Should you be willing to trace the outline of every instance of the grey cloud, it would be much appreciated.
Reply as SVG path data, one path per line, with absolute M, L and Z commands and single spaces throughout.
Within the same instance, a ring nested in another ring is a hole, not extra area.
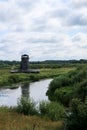
M 73 26 L 74 25 L 79 26 L 83 26 L 87 25 L 87 19 L 84 15 L 84 18 L 82 14 L 74 15 L 76 14 L 71 14 L 71 15 L 66 21 L 67 25 Z
M 46 16 L 44 14 L 43 18 L 41 17 L 39 17 L 32 19 L 33 26 L 32 31 L 39 32 L 44 32 L 46 28 L 46 24 L 47 20 Z
M 0 39 L 0 43 L 6 44 L 7 43 L 13 43 L 15 41 L 11 39 L 9 39 L 5 37 L 5 38 Z
M 72 38 L 72 42 L 80 42 L 81 38 L 80 36 L 74 36 L 76 37 Z
M 4 8 L 0 9 L 0 20 L 1 22 L 10 24 L 11 22 L 15 22 L 14 23 L 20 20 L 20 12 L 15 9 L 11 8 L 7 8 L 3 7 Z
M 8 2 L 8 0 L 0 0 L 0 2 Z
M 84 50 L 84 53 L 87 48 L 87 44 L 86 41 L 87 41 L 87 35 L 85 33 L 80 33 L 75 35 L 74 37 L 72 38 L 72 41 L 76 47 L 77 46 L 77 48 L 82 50 L 83 49 Z M 84 49 L 85 49 L 85 50 Z
M 25 10 L 30 10 L 31 12 L 32 8 L 32 7 L 34 7 L 34 5 L 39 1 L 37 0 L 38 1 L 34 0 L 21 0 L 17 2 L 18 6 L 20 6 L 20 8 L 23 8 Z
M 57 9 L 51 12 L 51 14 L 52 17 L 59 17 L 57 18 L 62 17 L 66 17 L 68 13 L 69 10 L 67 9 Z
M 76 0 L 71 0 L 70 4 L 71 6 L 72 8 L 72 6 L 76 8 L 87 7 L 87 0 L 78 0 L 80 1 Z
M 73 41 L 82 41 L 86 39 L 87 39 L 87 34 L 83 33 L 79 33 L 77 34 L 71 38 L 75 40 Z M 84 44 L 84 43 L 83 42 L 83 44 Z
M 32 39 L 27 39 L 26 42 L 29 43 L 57 43 L 58 41 L 58 39 L 54 38 L 36 38 Z
M 42 24 L 37 26 L 33 29 L 31 30 L 38 32 L 42 32 L 43 31 L 44 32 L 46 28 L 46 26 Z
M 57 43 L 57 40 L 55 39 L 37 39 L 39 40 L 34 40 L 31 42 L 36 43 Z

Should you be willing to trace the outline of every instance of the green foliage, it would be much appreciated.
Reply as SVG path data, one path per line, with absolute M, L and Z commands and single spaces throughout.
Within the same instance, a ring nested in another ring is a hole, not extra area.
M 36 69 L 40 68 L 38 69 L 45 68 L 56 68 L 69 67 L 73 67 L 74 66 L 75 67 L 81 65 L 79 64 L 83 65 L 87 64 L 87 60 L 82 59 L 80 60 L 66 60 L 68 61 L 64 60 L 52 60 L 42 61 L 30 62 L 30 68 Z M 0 60 L 0 66 L 1 70 L 3 68 L 11 68 L 12 67 L 19 68 L 20 64 L 20 62 L 18 61 L 6 61 Z
M 61 74 L 66 73 L 70 71 L 71 70 L 76 69 L 74 68 L 62 68 L 58 69 L 60 68 L 54 69 L 42 69 L 41 68 L 40 73 L 36 74 L 26 73 L 10 73 L 10 69 L 6 69 L 8 68 L 4 69 L 1 69 L 0 72 L 0 87 L 3 86 L 7 86 L 21 82 L 26 82 L 26 81 L 30 82 L 40 80 L 38 79 L 51 78 L 59 75 L 63 75 Z
M 48 107 L 50 103 L 50 102 L 43 101 L 39 103 L 39 109 L 41 116 L 46 115 L 48 112 Z
M 77 70 L 77 71 L 76 75 L 72 76 L 74 77 L 72 78 L 73 82 L 82 82 L 84 77 L 85 79 L 87 76 L 87 72 L 85 67 L 85 71 L 84 68 L 81 70 Z
M 39 80 L 39 76 L 37 74 L 35 75 L 36 74 L 31 74 L 30 76 L 30 80 L 33 81 L 38 81 Z
M 34 101 L 32 101 L 29 99 L 22 97 L 22 98 L 18 100 L 17 112 L 20 113 L 24 114 L 25 115 L 33 115 L 38 114 L 38 110 L 36 109 L 36 105 Z
M 74 93 L 74 88 L 70 86 L 68 87 L 67 87 L 56 89 L 54 94 L 55 98 L 56 101 L 61 103 L 65 106 L 68 107 L 70 102 L 73 97 Z
M 0 106 L 0 112 L 6 112 L 11 111 L 11 108 L 9 108 L 6 106 Z
M 62 118 L 62 117 L 64 113 L 64 107 L 58 103 L 56 102 L 48 102 L 42 101 L 39 105 L 39 110 L 42 117 L 48 118 L 52 120 L 52 121 L 56 121 Z
M 18 104 L 16 108 L 16 111 L 19 113 L 21 113 L 25 115 L 38 115 L 44 118 L 49 119 L 53 121 L 57 121 L 57 120 L 61 119 L 65 111 L 64 107 L 58 103 L 56 102 L 48 102 L 44 101 L 40 102 L 38 107 L 37 107 L 35 102 L 29 99 L 22 97 L 22 98 L 18 100 Z
M 79 66 L 76 70 L 72 71 L 67 74 L 62 75 L 56 78 L 54 78 L 54 79 L 50 84 L 49 88 L 47 92 L 47 96 L 48 95 L 50 100 L 52 101 L 56 101 L 61 103 L 65 106 L 68 107 L 69 111 L 67 113 L 66 111 L 65 124 L 64 129 L 67 130 L 87 130 L 87 66 Z M 70 108 L 69 106 L 70 104 Z M 77 99 L 74 99 L 75 98 Z
M 76 90 L 76 94 L 78 98 L 80 98 L 84 103 L 87 95 L 87 79 L 84 79 L 79 85 L 79 86 Z
M 66 89 L 63 88 L 66 87 L 72 84 L 72 80 L 68 76 L 62 75 L 61 76 L 54 78 L 54 80 L 50 84 L 47 92 L 46 95 L 48 95 L 49 96 L 49 98 L 51 101 L 57 101 L 58 99 L 57 93 L 61 94 L 60 93 L 63 94 L 64 93 L 67 93 L 63 91 L 66 91 Z M 62 88 L 63 90 L 60 89 Z M 60 91 L 59 93 L 58 91 Z M 63 95 L 61 95 L 63 97 Z M 61 92 L 62 92 L 62 93 Z M 60 96 L 59 96 L 60 97 Z M 63 100 L 63 99 L 62 100 Z M 65 104 L 66 104 L 66 103 Z
M 8 78 L 8 82 L 11 83 L 16 83 L 20 82 L 20 78 L 19 75 L 15 74 L 16 75 L 10 75 Z
M 71 103 L 71 104 L 69 112 L 66 113 L 66 116 L 65 127 L 66 125 L 65 129 L 68 130 L 87 130 L 87 105 L 82 102 L 81 101 L 77 99 L 73 99 Z
M 50 84 L 49 86 L 50 90 L 54 91 L 56 88 L 60 88 L 68 85 L 71 83 L 70 78 L 62 75 L 61 76 L 54 78 L 54 79 Z
M 54 79 L 50 84 L 48 89 L 47 93 L 46 93 L 50 100 L 52 101 L 56 101 L 61 102 L 64 106 L 68 106 L 71 100 L 76 97 L 80 99 L 81 99 L 84 103 L 87 95 L 87 70 L 86 72 L 87 68 L 86 66 L 82 66 L 84 67 L 80 67 L 75 70 L 68 73 L 55 78 Z

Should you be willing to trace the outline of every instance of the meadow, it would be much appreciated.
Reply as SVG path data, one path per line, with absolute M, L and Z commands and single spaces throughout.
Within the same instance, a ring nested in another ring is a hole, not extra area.
M 26 114 L 24 113 L 26 106 L 28 110 L 27 104 L 27 102 L 23 105 L 24 109 L 19 106 L 20 110 L 19 112 L 17 108 L 16 108 L 0 107 L 0 130 L 4 130 L 2 129 L 9 130 L 61 130 L 62 128 L 63 121 L 64 120 L 60 119 L 58 114 L 58 117 L 59 119 L 55 118 L 54 115 L 54 114 L 56 111 L 53 111 L 53 115 L 48 118 L 48 116 L 51 115 L 52 111 L 49 111 L 49 115 L 47 111 L 50 110 L 54 109 L 55 105 L 58 105 L 56 104 L 48 104 L 48 102 L 45 106 L 44 103 L 40 104 L 41 115 L 35 114 L 33 114 L 33 115 L 29 113 L 30 114 Z M 76 69 L 74 68 L 76 67 L 64 67 L 62 68 L 53 68 L 55 69 L 49 68 L 42 68 L 40 69 L 40 73 L 36 74 L 18 73 L 10 73 L 10 69 L 0 69 L 0 87 L 6 88 L 7 87 L 13 88 L 17 86 L 15 84 L 22 82 L 33 82 L 41 79 L 52 78 L 53 78 L 60 75 L 66 74 L 71 71 Z M 57 107 L 56 107 L 57 112 L 60 113 L 60 111 L 58 111 Z M 45 110 L 47 110 L 46 113 L 45 112 L 44 114 Z M 52 109 L 49 108 L 52 107 Z M 23 110 L 23 112 L 20 111 Z M 61 109 L 60 105 L 59 106 Z
M 44 101 L 40 102 L 38 108 L 36 107 L 34 102 L 29 99 L 25 99 L 23 98 L 19 99 L 18 105 L 15 107 L 7 107 L 1 106 L 0 109 L 0 129 L 3 130 L 53 130 L 83 130 L 81 129 L 87 130 L 87 70 L 87 65 L 85 64 L 79 64 L 81 65 L 71 66 L 67 66 L 55 68 L 40 68 L 40 73 L 35 74 L 31 73 L 10 73 L 10 69 L 6 68 L 0 69 L 0 87 L 4 88 L 8 87 L 11 88 L 16 88 L 18 83 L 27 82 L 33 82 L 42 79 L 53 78 L 53 79 L 49 86 L 48 90 L 46 94 L 49 98 L 50 102 L 48 101 L 49 102 Z
M 40 73 L 35 74 L 31 73 L 12 73 L 11 74 L 10 69 L 7 69 L 3 68 L 5 69 L 0 69 L 0 87 L 5 86 L 3 87 L 8 87 L 9 85 L 10 88 L 14 87 L 18 87 L 15 85 L 13 85 L 21 82 L 27 82 L 25 81 L 30 82 L 37 81 L 41 79 L 52 78 L 68 72 L 75 69 L 75 67 L 63 67 L 65 68 L 60 68 L 52 69 L 48 68 L 40 69 Z
M 39 116 L 31 116 L 27 115 L 29 116 L 26 115 L 26 116 L 22 114 L 16 113 L 18 112 L 14 112 L 10 109 L 5 107 L 4 108 L 0 108 L 0 130 L 59 130 L 57 129 L 61 130 L 60 129 L 62 126 L 62 121 L 54 121 L 54 122 L 50 120 L 41 119 Z

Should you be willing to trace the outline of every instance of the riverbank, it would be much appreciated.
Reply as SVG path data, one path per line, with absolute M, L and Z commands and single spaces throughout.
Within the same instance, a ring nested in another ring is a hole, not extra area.
M 22 96 L 23 97 L 27 98 L 32 99 L 37 103 L 40 103 L 38 102 L 45 100 L 43 101 L 48 101 L 48 96 L 47 98 L 46 93 L 48 89 L 49 85 L 52 80 L 53 79 L 45 79 L 37 81 L 30 83 L 25 83 L 17 84 L 18 86 L 18 88 L 11 89 L 7 88 L 1 88 L 0 91 L 0 106 L 3 105 L 1 106 L 6 106 L 10 107 L 10 106 L 12 107 L 17 106 L 18 98 L 19 100 Z
M 22 114 L 19 114 L 16 112 L 11 111 L 11 108 L 10 110 L 7 108 L 5 108 L 1 110 L 1 107 L 0 109 L 0 130 L 5 130 L 3 129 L 10 130 L 60 130 L 60 129 L 62 125 L 62 121 L 54 121 L 54 122 L 50 120 L 41 119 L 40 117 L 36 116 L 26 116 Z
M 69 67 L 71 68 L 63 68 L 49 69 L 40 69 L 40 73 L 35 74 L 27 73 L 10 73 L 10 71 L 11 70 L 7 69 L 0 70 L 0 87 L 4 87 L 5 88 L 9 86 L 9 88 L 16 88 L 17 86 L 17 83 L 26 82 L 32 82 L 37 81 L 41 79 L 51 78 L 64 74 L 69 72 L 70 71 L 74 70 L 76 68 L 72 67 L 73 68 Z M 16 85 L 14 85 L 15 83 Z
M 37 115 L 32 116 L 30 115 L 27 116 L 22 113 L 25 112 L 25 107 L 27 103 L 26 103 L 24 107 L 24 109 L 18 109 L 23 111 L 21 114 L 16 112 L 14 108 L 6 108 L 0 107 L 0 129 L 7 129 L 12 130 L 10 129 L 16 130 L 23 129 L 40 130 L 59 130 L 61 129 L 63 125 L 63 120 L 62 122 L 60 118 L 57 122 L 56 119 L 57 121 L 56 116 L 53 116 L 57 114 L 55 113 L 57 110 L 58 114 L 57 113 L 58 117 L 61 113 L 62 112 L 58 110 L 61 110 L 62 110 L 59 104 L 51 103 L 52 104 L 45 103 L 45 105 L 43 102 L 41 106 L 40 104 L 41 114 L 42 112 L 41 117 Z M 12 74 L 8 71 L 10 70 L 0 70 L 0 86 L 4 88 L 6 87 L 4 86 L 9 86 L 11 88 L 17 86 L 12 84 L 16 84 L 20 82 L 31 82 L 36 81 L 42 79 L 52 78 L 60 75 L 68 73 L 68 72 L 73 70 L 76 68 L 59 68 L 57 69 L 41 69 L 39 74 L 34 74 L 18 73 Z M 49 113 L 48 114 L 48 109 L 49 109 Z M 46 118 L 49 117 L 50 119 Z M 45 111 L 46 108 L 46 113 Z M 55 111 L 50 111 L 53 110 Z M 57 104 L 58 106 L 56 106 Z M 52 108 L 50 109 L 48 108 Z M 59 109 L 58 108 L 59 106 Z

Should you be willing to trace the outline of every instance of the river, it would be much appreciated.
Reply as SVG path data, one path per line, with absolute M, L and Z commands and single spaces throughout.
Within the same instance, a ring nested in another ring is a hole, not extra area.
M 22 97 L 22 96 L 25 97 L 33 99 L 35 102 L 39 102 L 43 100 L 48 100 L 48 97 L 46 96 L 46 92 L 48 88 L 49 84 L 52 80 L 53 79 L 44 79 L 46 80 L 42 80 L 35 82 L 33 82 L 29 84 L 29 83 L 22 84 L 17 87 L 19 88 L 13 89 L 2 89 L 1 87 L 0 92 L 0 106 L 16 106 L 17 104 L 18 99 Z

